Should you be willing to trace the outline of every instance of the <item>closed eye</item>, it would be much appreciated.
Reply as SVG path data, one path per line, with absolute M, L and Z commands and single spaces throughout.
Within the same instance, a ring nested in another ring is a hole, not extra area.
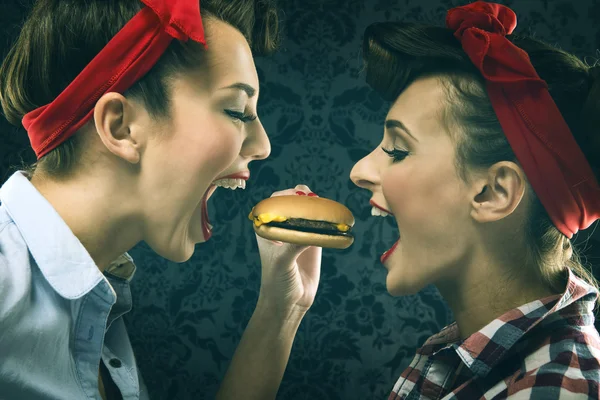
M 257 115 L 255 114 L 247 114 L 245 113 L 232 110 L 227 110 L 226 108 L 225 113 L 235 120 L 239 120 L 243 123 L 245 123 L 253 121 L 257 119 Z
M 389 156 L 393 158 L 393 162 L 398 162 L 403 160 L 408 156 L 410 155 L 410 151 L 402 150 L 394 148 L 390 150 L 386 149 L 382 147 L 382 150 Z

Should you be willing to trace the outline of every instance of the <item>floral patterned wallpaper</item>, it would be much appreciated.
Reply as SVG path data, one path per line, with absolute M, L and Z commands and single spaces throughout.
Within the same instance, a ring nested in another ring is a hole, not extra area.
M 399 374 L 425 339 L 452 321 L 452 316 L 434 287 L 429 287 L 415 295 L 395 298 L 386 293 L 384 269 L 377 260 L 397 236 L 393 220 L 371 218 L 368 192 L 356 188 L 348 178 L 353 164 L 379 143 L 388 106 L 367 87 L 361 74 L 360 48 L 362 33 L 369 23 L 386 20 L 401 20 L 443 24 L 446 10 L 466 2 L 447 0 L 281 0 L 285 21 L 285 39 L 281 51 L 271 58 L 257 60 L 261 82 L 260 115 L 272 141 L 272 153 L 268 160 L 251 164 L 252 177 L 245 192 L 220 189 L 209 202 L 209 214 L 216 231 L 208 243 L 199 245 L 192 259 L 181 265 L 164 260 L 142 243 L 130 252 L 139 266 L 133 283 L 134 309 L 125 319 L 146 382 L 154 399 L 211 399 L 215 393 L 256 303 L 261 269 L 252 227 L 246 217 L 253 204 L 275 191 L 305 183 L 320 195 L 346 203 L 356 216 L 356 243 L 346 251 L 324 250 L 321 284 L 316 301 L 300 327 L 278 398 L 300 400 L 385 399 Z M 503 2 L 515 9 L 519 18 L 518 33 L 531 32 L 580 55 L 593 55 L 600 44 L 600 1 L 521 0 Z M 33 159 L 24 132 L 1 121 L 0 145 L 1 175 L 5 180 L 12 164 Z M 0 24 L 5 52 L 32 0 L 4 0 L 0 5 Z M 598 257 L 598 245 L 590 251 L 590 257 Z

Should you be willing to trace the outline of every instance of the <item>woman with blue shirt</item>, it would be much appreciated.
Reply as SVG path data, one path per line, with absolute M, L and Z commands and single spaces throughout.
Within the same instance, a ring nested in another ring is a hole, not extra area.
M 208 240 L 212 234 L 205 203 L 217 187 L 243 187 L 250 177 L 248 163 L 268 157 L 271 145 L 256 113 L 259 83 L 252 55 L 271 52 L 277 45 L 277 11 L 270 2 L 250 0 L 203 0 L 200 9 L 198 0 L 89 1 L 69 0 L 38 0 L 0 70 L 0 100 L 5 115 L 12 123 L 24 125 L 39 161 L 32 169 L 15 173 L 0 190 L 0 399 L 146 399 L 150 397 L 139 374 L 122 318 L 131 308 L 130 281 L 136 268 L 127 251 L 143 240 L 161 256 L 178 263 L 191 258 L 195 244 Z M 312 303 L 318 285 L 321 256 L 320 249 L 287 245 L 257 238 L 263 267 L 261 291 L 257 305 L 221 387 L 218 398 L 273 399 L 286 365 L 294 335 L 303 316 Z M 311 191 L 304 185 L 274 195 Z

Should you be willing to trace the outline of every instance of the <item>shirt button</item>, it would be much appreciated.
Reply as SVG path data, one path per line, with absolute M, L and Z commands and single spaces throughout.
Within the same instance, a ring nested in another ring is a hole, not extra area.
M 110 366 L 116 368 L 120 368 L 122 366 L 122 362 L 118 359 L 116 358 L 114 358 L 109 361 Z

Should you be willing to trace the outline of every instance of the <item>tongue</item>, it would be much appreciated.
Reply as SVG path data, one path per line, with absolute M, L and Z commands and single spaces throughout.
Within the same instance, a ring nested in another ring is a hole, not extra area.
M 383 254 L 380 259 L 381 263 L 385 263 L 385 262 L 394 251 L 398 245 L 400 241 L 400 239 L 398 239 L 390 249 L 383 253 Z

